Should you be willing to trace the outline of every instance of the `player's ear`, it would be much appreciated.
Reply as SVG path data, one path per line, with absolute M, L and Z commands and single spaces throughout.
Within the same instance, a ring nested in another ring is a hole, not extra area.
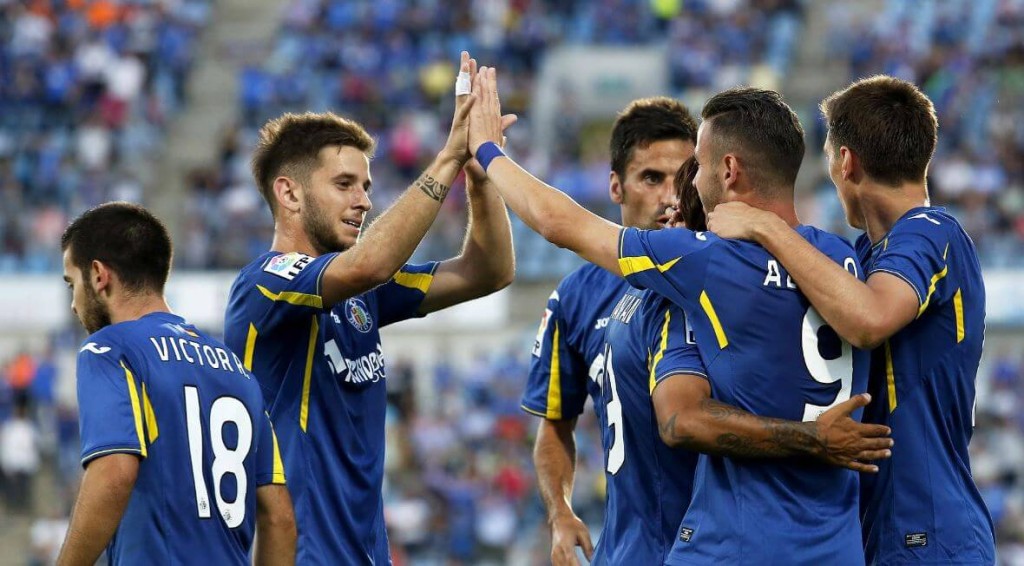
M 839 152 L 841 174 L 843 179 L 855 181 L 859 179 L 861 173 L 859 159 L 853 151 L 846 146 L 841 146 Z
M 301 192 L 304 188 L 292 178 L 285 176 L 279 176 L 274 180 L 273 189 L 274 196 L 279 207 L 285 210 L 295 213 L 299 212 L 301 203 Z
M 723 158 L 723 169 L 721 173 L 721 182 L 724 190 L 734 189 L 739 179 L 740 167 L 740 162 L 738 158 L 735 154 L 728 153 Z
M 616 204 L 623 204 L 625 199 L 624 188 L 621 180 L 616 172 L 612 171 L 609 178 L 609 191 L 612 202 Z
M 109 290 L 111 282 L 112 272 L 104 263 L 98 260 L 92 260 L 86 283 L 92 287 L 96 294 L 102 294 L 105 290 Z

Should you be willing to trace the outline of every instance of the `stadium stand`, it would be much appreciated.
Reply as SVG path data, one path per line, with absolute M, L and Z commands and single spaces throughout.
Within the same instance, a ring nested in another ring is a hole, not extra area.
M 614 215 L 607 198 L 607 131 L 612 115 L 596 124 L 568 103 L 560 108 L 555 151 L 542 155 L 532 149 L 530 107 L 544 54 L 565 45 L 651 46 L 665 50 L 671 93 L 697 105 L 707 92 L 750 81 L 786 88 L 809 69 L 795 67 L 803 39 L 827 37 L 828 60 L 844 81 L 883 71 L 920 83 L 940 112 L 940 145 L 930 181 L 934 201 L 950 207 L 969 229 L 986 267 L 1024 266 L 1024 109 L 1024 2 L 1017 0 L 939 0 L 807 3 L 797 0 L 471 0 L 443 3 L 436 0 L 290 0 L 281 7 L 279 28 L 259 59 L 238 56 L 235 116 L 224 116 L 215 153 L 204 166 L 184 172 L 183 220 L 176 244 L 178 270 L 233 270 L 267 248 L 272 232 L 270 217 L 249 175 L 248 159 L 259 123 L 282 112 L 331 109 L 363 121 L 380 142 L 373 167 L 375 211 L 384 209 L 443 143 L 454 53 L 466 48 L 482 61 L 500 62 L 505 109 L 521 115 L 508 141 L 518 161 L 599 212 Z M 0 4 L 0 275 L 59 272 L 59 237 L 70 216 L 109 199 L 147 201 L 171 121 L 189 111 L 188 83 L 200 34 L 221 24 L 211 0 L 37 1 Z M 548 555 L 543 509 L 537 497 L 530 454 L 536 420 L 518 410 L 532 330 L 523 328 L 504 350 L 471 355 L 469 362 L 392 359 L 385 503 L 396 563 L 542 563 Z M 46 542 L 73 497 L 80 472 L 72 358 L 81 335 L 71 326 L 54 331 L 50 347 L 0 348 L 0 431 L 10 427 L 19 404 L 28 403 L 40 465 L 32 508 L 21 514 L 9 481 L 0 478 L 0 564 L 49 564 Z M 1019 348 L 999 346 L 989 351 L 979 381 L 976 434 L 971 447 L 975 475 L 996 522 L 1000 556 L 1004 564 L 1024 564 L 1024 359 Z M 812 152 L 805 161 L 803 220 L 841 233 L 847 230 L 834 191 L 819 162 L 822 130 L 812 99 L 801 110 Z M 595 530 L 602 521 L 603 481 L 599 431 L 588 408 L 578 429 L 579 468 L 573 507 Z M 514 221 L 519 279 L 550 283 L 578 264 Z M 466 204 L 456 189 L 417 256 L 434 259 L 454 252 L 462 239 Z M 542 300 L 514 307 L 539 314 Z

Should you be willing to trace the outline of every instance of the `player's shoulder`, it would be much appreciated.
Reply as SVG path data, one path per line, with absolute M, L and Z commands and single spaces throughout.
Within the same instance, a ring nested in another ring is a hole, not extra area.
M 623 279 L 596 265 L 587 263 L 567 275 L 561 280 L 556 289 L 560 301 L 573 296 L 583 298 L 606 289 L 610 292 L 617 290 L 622 286 Z
M 887 237 L 889 239 L 906 235 L 917 235 L 929 238 L 949 239 L 957 237 L 963 234 L 966 238 L 966 233 L 956 218 L 940 207 L 918 207 L 907 212 L 894 223 Z
M 240 270 L 237 280 L 266 280 L 273 281 L 272 276 L 285 281 L 291 281 L 316 258 L 299 252 L 286 252 L 268 251 L 258 256 Z
M 109 325 L 89 335 L 79 347 L 78 358 L 80 362 L 94 360 L 99 362 L 100 357 L 108 357 L 114 360 L 119 359 L 125 348 L 128 335 L 127 331 L 130 321 Z
M 814 226 L 808 225 L 802 225 L 797 227 L 797 231 L 806 239 L 811 243 L 820 249 L 832 249 L 844 252 L 850 252 L 854 251 L 854 247 L 849 240 L 842 236 Z

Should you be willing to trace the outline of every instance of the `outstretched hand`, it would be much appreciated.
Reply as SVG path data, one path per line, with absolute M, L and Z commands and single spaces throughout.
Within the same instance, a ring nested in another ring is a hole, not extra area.
M 479 101 L 470 112 L 468 139 L 470 151 L 475 155 L 478 148 L 486 142 L 502 143 L 504 128 L 515 122 L 516 118 L 513 114 L 504 118 L 501 114 L 500 103 L 497 88 L 497 76 L 495 68 L 481 67 L 473 82 L 473 97 Z
M 469 126 L 469 112 L 476 102 L 474 95 L 470 93 L 456 96 L 455 112 L 450 132 L 444 150 L 464 164 L 470 157 L 467 144 L 467 138 Z M 474 74 L 476 67 L 476 61 L 470 58 L 468 51 L 461 51 L 460 72 Z
M 817 458 L 829 464 L 850 469 L 858 472 L 877 473 L 878 467 L 867 462 L 891 457 L 891 448 L 893 444 L 890 428 L 883 425 L 867 424 L 856 421 L 850 416 L 854 411 L 869 404 L 872 396 L 865 393 L 854 396 L 823 413 L 816 421 L 822 446 Z

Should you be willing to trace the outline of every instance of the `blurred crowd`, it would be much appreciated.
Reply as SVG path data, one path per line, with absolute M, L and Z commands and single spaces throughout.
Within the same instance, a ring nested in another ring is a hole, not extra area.
M 0 273 L 52 270 L 59 267 L 58 240 L 69 218 L 101 202 L 114 199 L 141 201 L 148 172 L 147 161 L 160 151 L 163 132 L 168 122 L 187 101 L 186 84 L 193 62 L 196 36 L 208 21 L 211 0 L 160 2 L 153 0 L 29 0 L 0 3 L 0 196 L 5 204 L 0 210 Z
M 800 30 L 801 3 L 796 0 L 597 0 L 461 0 L 456 2 L 377 0 L 290 0 L 283 9 L 281 27 L 267 53 L 244 64 L 239 74 L 239 120 L 224 130 L 217 161 L 191 173 L 185 245 L 179 252 L 179 264 L 187 268 L 238 267 L 269 244 L 271 224 L 269 213 L 253 185 L 247 163 L 259 124 L 286 111 L 338 111 L 363 123 L 379 142 L 373 164 L 375 209 L 380 212 L 421 172 L 443 144 L 451 114 L 455 70 L 453 55 L 467 49 L 484 64 L 500 65 L 503 111 L 518 113 L 521 121 L 510 131 L 509 150 L 533 171 L 600 212 L 618 215 L 607 200 L 608 150 L 585 156 L 586 124 L 571 102 L 559 110 L 559 141 L 553 151 L 540 155 L 532 148 L 530 102 L 544 51 L 561 44 L 668 45 L 672 90 L 724 88 L 727 84 L 750 81 L 757 73 L 785 74 Z M 466 206 L 460 181 L 451 194 L 432 233 L 421 246 L 416 259 L 436 259 L 457 253 L 464 233 Z M 555 278 L 576 264 L 572 257 L 562 255 L 516 222 L 517 255 L 520 278 Z
M 374 164 L 376 212 L 385 208 L 431 159 L 446 135 L 454 73 L 452 54 L 467 48 L 482 61 L 500 61 L 504 108 L 521 116 L 510 134 L 509 151 L 533 171 L 598 212 L 614 218 L 617 213 L 607 200 L 608 161 L 605 150 L 587 151 L 608 127 L 587 122 L 569 100 L 558 110 L 558 138 L 552 150 L 540 155 L 531 138 L 531 100 L 542 54 L 553 46 L 576 44 L 648 45 L 666 48 L 671 93 L 685 98 L 745 82 L 781 86 L 794 65 L 795 47 L 804 30 L 806 3 L 800 0 L 468 0 L 442 4 L 434 0 L 290 0 L 281 7 L 280 26 L 265 51 L 249 50 L 239 58 L 237 118 L 221 130 L 218 154 L 207 165 L 188 172 L 177 261 L 180 268 L 236 268 L 267 247 L 273 226 L 251 179 L 247 163 L 260 123 L 285 111 L 335 110 L 364 123 L 379 142 Z M 187 103 L 186 81 L 195 59 L 196 39 L 210 19 L 210 0 L 154 0 L 41 0 L 0 4 L 0 190 L 6 204 L 0 212 L 0 273 L 58 269 L 56 244 L 69 216 L 106 199 L 141 200 L 152 160 L 158 158 L 167 121 Z M 929 179 L 934 201 L 952 208 L 974 237 L 986 265 L 1019 265 L 1024 221 L 1024 111 L 1014 102 L 1024 97 L 1024 2 L 1017 0 L 885 0 L 880 12 L 858 3 L 833 3 L 827 7 L 830 57 L 850 69 L 849 79 L 884 71 L 919 83 L 935 102 L 940 115 L 940 147 Z M 576 264 L 515 222 L 521 278 L 554 278 Z M 415 259 L 443 257 L 457 252 L 463 235 L 466 199 L 455 189 Z M 816 189 L 804 199 L 809 221 L 849 235 L 827 177 L 817 172 Z M 818 147 L 823 131 L 815 108 L 803 108 L 810 146 Z
M 1023 257 L 1019 252 L 1024 240 L 1024 127 L 1024 111 L 1019 102 L 1024 99 L 1024 3 L 1019 0 L 886 0 L 883 11 L 876 11 L 856 3 L 836 3 L 830 6 L 830 57 L 849 63 L 851 80 L 877 73 L 890 74 L 919 84 L 935 104 L 939 117 L 939 146 L 928 178 L 933 202 L 949 207 L 969 232 L 978 247 L 983 264 L 990 266 L 1021 265 Z M 823 177 L 816 201 L 833 223 L 820 223 L 841 232 L 843 221 L 828 178 Z M 820 127 L 814 143 L 822 143 Z

